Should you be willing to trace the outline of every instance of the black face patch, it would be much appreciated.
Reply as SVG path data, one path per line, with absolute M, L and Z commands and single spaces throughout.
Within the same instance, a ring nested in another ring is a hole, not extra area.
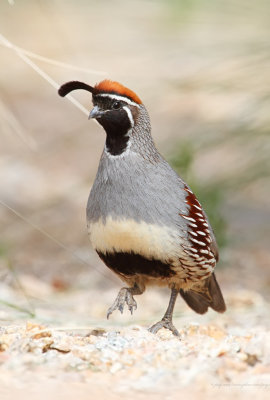
M 93 104 L 99 107 L 100 110 L 104 112 L 102 116 L 96 119 L 100 125 L 102 125 L 107 134 L 106 143 L 106 147 L 108 152 L 113 155 L 120 155 L 126 149 L 127 145 L 129 139 L 128 132 L 132 126 L 131 122 L 125 109 L 122 108 L 129 105 L 123 101 L 116 100 L 108 97 L 98 97 L 93 96 Z
M 169 264 L 164 263 L 159 260 L 153 259 L 148 259 L 138 254 L 122 252 L 112 253 L 105 253 L 97 252 L 99 256 L 107 266 L 115 272 L 121 274 L 128 276 L 132 276 L 138 274 L 142 274 L 150 277 L 163 278 L 167 278 L 172 276 L 176 274 L 171 268 Z

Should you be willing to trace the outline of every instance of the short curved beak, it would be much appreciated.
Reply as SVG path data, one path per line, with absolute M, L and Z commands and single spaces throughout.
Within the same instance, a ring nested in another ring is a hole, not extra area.
M 104 112 L 100 110 L 98 106 L 95 106 L 91 111 L 89 115 L 88 119 L 96 118 L 100 118 L 102 116 Z

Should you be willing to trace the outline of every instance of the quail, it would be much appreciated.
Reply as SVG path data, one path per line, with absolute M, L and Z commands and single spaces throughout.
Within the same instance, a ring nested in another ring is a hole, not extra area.
M 171 293 L 168 307 L 163 318 L 149 329 L 153 334 L 162 328 L 168 328 L 175 336 L 179 334 L 172 321 L 173 310 L 179 293 L 191 309 L 200 314 L 204 314 L 210 307 L 218 312 L 223 312 L 227 309 L 213 269 L 218 261 L 218 248 L 213 232 L 203 208 L 190 188 L 177 174 L 156 149 L 151 133 L 151 127 L 148 112 L 139 97 L 131 90 L 117 82 L 106 79 L 93 86 L 77 81 L 68 82 L 61 86 L 58 92 L 62 97 L 74 90 L 81 89 L 88 91 L 92 94 L 93 108 L 89 115 L 89 119 L 94 118 L 105 130 L 106 140 L 95 180 L 90 193 L 87 206 L 87 225 L 91 243 L 103 262 L 127 284 L 122 288 L 112 306 L 108 309 L 107 318 L 117 309 L 122 312 L 126 304 L 131 313 L 138 307 L 133 296 L 143 294 L 147 285 L 153 285 L 170 287 Z

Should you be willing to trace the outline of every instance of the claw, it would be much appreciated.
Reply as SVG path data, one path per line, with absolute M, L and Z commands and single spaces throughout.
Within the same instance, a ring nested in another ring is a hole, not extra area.
M 174 335 L 179 337 L 180 335 L 178 331 L 174 326 L 172 322 L 172 321 L 166 319 L 162 319 L 162 320 L 158 322 L 151 327 L 149 329 L 150 332 L 154 334 L 156 334 L 161 328 L 165 328 L 170 330 L 173 334 Z
M 137 308 L 137 304 L 133 296 L 130 292 L 130 288 L 122 288 L 119 292 L 119 293 L 116 299 L 113 304 L 108 310 L 107 315 L 107 319 L 109 319 L 110 315 L 117 309 L 122 313 L 123 313 L 125 302 L 127 305 L 129 310 L 133 315 L 133 309 L 136 310 Z

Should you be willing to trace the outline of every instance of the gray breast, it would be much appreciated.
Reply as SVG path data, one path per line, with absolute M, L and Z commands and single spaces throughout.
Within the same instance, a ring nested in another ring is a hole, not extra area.
M 89 196 L 87 207 L 87 216 L 88 222 L 94 222 L 102 219 L 105 221 L 108 215 L 114 219 L 125 218 L 132 219 L 138 222 L 143 222 L 177 228 L 181 231 L 185 231 L 185 221 L 180 217 L 179 213 L 187 213 L 187 207 L 185 197 L 184 184 L 172 168 L 160 157 L 158 161 L 154 162 L 150 162 L 137 153 L 131 151 L 118 157 L 111 157 L 104 153 L 101 158 L 96 178 Z

